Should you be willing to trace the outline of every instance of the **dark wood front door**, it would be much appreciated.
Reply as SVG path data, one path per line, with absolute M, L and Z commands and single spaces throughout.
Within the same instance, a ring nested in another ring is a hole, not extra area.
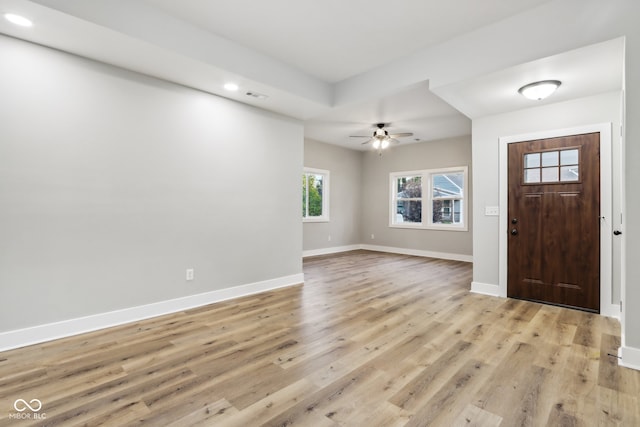
M 600 312 L 600 133 L 586 134 L 514 143 L 508 145 L 508 234 L 508 274 L 507 295 L 512 297 Z

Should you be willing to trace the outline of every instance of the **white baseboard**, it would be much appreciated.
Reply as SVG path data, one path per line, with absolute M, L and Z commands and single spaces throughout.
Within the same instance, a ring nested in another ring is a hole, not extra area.
M 304 275 L 300 273 L 294 275 L 243 285 L 223 289 L 135 307 L 78 318 L 11 331 L 0 333 L 0 351 L 4 351 L 107 328 L 159 316 L 178 312 L 222 301 L 304 283 Z
M 366 250 L 399 254 L 442 259 L 469 262 L 473 262 L 473 257 L 470 255 L 455 254 L 449 253 L 428 251 L 422 250 L 392 247 L 372 245 L 362 244 L 359 248 Z
M 352 245 L 303 251 L 303 257 L 307 257 L 314 256 L 331 254 L 356 250 L 360 249 L 373 251 L 391 253 L 415 256 L 427 257 L 468 262 L 472 262 L 473 258 L 469 255 L 465 255 L 430 251 L 382 246 L 362 244 L 358 244 L 356 245 Z
M 486 295 L 500 297 L 499 287 L 498 285 L 488 284 L 475 281 L 471 283 L 471 292 Z
M 605 303 L 601 303 L 600 310 L 600 314 L 603 316 L 615 318 L 615 319 L 620 320 L 621 316 L 620 307 L 620 305 L 616 304 Z
M 316 256 L 323 255 L 338 253 L 350 251 L 357 250 L 361 249 L 361 245 L 353 245 L 334 247 L 303 251 L 303 258 L 306 257 Z
M 625 367 L 636 370 L 640 370 L 640 349 L 631 347 L 620 347 L 618 351 L 619 358 L 619 365 Z

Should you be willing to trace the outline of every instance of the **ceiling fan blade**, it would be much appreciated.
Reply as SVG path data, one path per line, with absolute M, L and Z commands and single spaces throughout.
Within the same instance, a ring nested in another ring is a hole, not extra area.
M 362 143 L 361 144 L 361 145 L 365 145 L 371 143 L 372 141 L 372 139 L 370 139 Z
M 363 136 L 365 135 L 350 135 L 350 137 L 355 138 L 371 138 L 371 135 Z
M 413 136 L 413 133 L 407 132 L 403 133 L 390 134 L 389 137 L 394 138 L 400 137 L 404 137 Z

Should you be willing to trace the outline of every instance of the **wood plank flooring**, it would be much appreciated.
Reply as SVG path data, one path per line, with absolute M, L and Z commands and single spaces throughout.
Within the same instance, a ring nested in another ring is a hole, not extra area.
M 0 353 L 0 426 L 116 426 L 135 425 L 164 426 L 546 426 L 640 426 L 640 372 L 617 366 L 616 352 L 621 340 L 618 321 L 584 312 L 520 301 L 497 298 L 468 293 L 472 266 L 466 263 L 363 251 L 335 255 L 304 259 L 305 285 L 260 294 L 106 330 L 16 350 Z M 14 401 L 39 399 L 43 406 L 38 413 L 15 411 Z

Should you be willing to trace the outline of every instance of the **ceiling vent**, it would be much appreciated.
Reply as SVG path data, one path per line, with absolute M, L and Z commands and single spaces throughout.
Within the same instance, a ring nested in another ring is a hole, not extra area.
M 268 97 L 267 95 L 258 93 L 256 92 L 249 91 L 245 93 L 247 94 L 245 95 L 258 99 L 267 99 Z

